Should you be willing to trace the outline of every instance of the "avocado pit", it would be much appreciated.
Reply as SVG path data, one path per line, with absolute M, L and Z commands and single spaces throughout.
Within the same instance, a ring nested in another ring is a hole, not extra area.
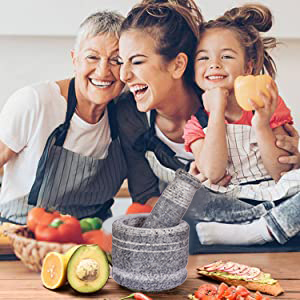
M 98 276 L 98 272 L 99 266 L 96 260 L 89 258 L 88 258 L 80 261 L 76 269 L 76 275 L 80 280 L 85 281 L 94 281 Z

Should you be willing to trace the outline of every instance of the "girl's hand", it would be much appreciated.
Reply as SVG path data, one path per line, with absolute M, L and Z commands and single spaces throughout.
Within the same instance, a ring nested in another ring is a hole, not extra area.
M 267 87 L 270 94 L 269 98 L 266 94 L 260 92 L 260 97 L 261 97 L 264 103 L 264 107 L 259 107 L 253 100 L 249 99 L 249 101 L 253 107 L 255 111 L 255 113 L 252 119 L 252 126 L 258 128 L 262 128 L 268 126 L 269 126 L 270 120 L 276 109 L 278 104 L 278 96 L 279 98 L 277 87 L 274 81 L 273 80 L 271 84 L 267 86 Z
M 195 177 L 201 182 L 203 182 L 207 180 L 207 177 L 201 173 L 199 171 L 196 165 L 195 161 L 193 161 L 190 166 L 189 173 Z M 222 186 L 228 186 L 228 185 L 230 182 L 232 177 L 230 175 L 226 174 L 219 182 L 215 183 L 216 184 Z
M 225 113 L 225 111 L 227 104 L 227 100 L 229 93 L 228 89 L 222 88 L 213 88 L 213 89 L 205 91 L 202 96 L 204 107 L 207 112 L 217 111 L 220 110 Z
M 283 126 L 285 130 L 289 135 L 290 136 L 284 135 L 276 135 L 276 146 L 291 153 L 291 155 L 289 156 L 282 156 L 278 159 L 280 163 L 288 164 L 292 164 L 293 165 L 293 169 L 297 169 L 300 168 L 300 155 L 298 146 L 299 144 L 299 135 L 295 128 L 292 125 L 288 124 L 284 124 Z

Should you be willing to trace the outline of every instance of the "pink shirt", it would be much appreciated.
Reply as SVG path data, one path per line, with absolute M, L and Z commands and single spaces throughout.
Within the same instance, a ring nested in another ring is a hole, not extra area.
M 188 152 L 192 152 L 190 147 L 192 143 L 199 139 L 205 138 L 205 134 L 202 127 L 196 117 L 192 116 L 185 126 L 184 133 L 183 137 L 185 141 L 185 150 Z M 278 105 L 270 121 L 270 126 L 272 129 L 281 126 L 286 123 L 294 124 L 293 122 L 290 110 L 285 104 L 282 98 L 279 97 Z M 253 117 L 252 111 L 244 111 L 240 119 L 236 121 L 232 122 L 225 121 L 226 124 L 238 124 L 247 125 L 251 126 L 251 122 Z

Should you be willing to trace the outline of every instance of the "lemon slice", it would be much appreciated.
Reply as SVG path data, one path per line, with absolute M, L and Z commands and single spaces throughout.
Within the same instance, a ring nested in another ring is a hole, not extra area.
M 64 255 L 56 252 L 49 252 L 44 259 L 43 262 L 41 274 L 41 279 L 44 286 L 49 289 L 54 289 L 58 288 L 62 286 L 66 283 L 67 279 L 66 272 L 67 267 L 66 262 Z

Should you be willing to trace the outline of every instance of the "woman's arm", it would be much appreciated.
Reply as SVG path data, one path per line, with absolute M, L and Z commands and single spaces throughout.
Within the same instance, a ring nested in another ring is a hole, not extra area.
M 280 163 L 292 165 L 292 169 L 299 169 L 300 167 L 300 152 L 299 135 L 297 131 L 292 125 L 288 124 L 284 124 L 283 129 L 284 127 L 284 129 L 288 135 L 284 134 L 285 135 L 276 135 L 276 146 L 283 150 L 287 151 L 289 155 L 280 156 L 278 160 L 279 160 Z M 281 175 L 285 174 L 283 172 Z
M 204 139 L 199 139 L 191 144 L 191 149 L 194 155 L 197 168 L 211 183 L 216 183 L 223 178 L 226 172 L 226 168 L 228 163 L 228 152 L 226 138 L 225 111 L 227 100 L 228 90 L 217 88 L 205 92 L 203 95 L 203 99 L 205 108 L 210 114 L 206 134 Z
M 13 151 L 8 147 L 1 141 L 0 142 L 0 167 L 1 167 L 11 159 L 17 155 L 17 153 Z
M 269 127 L 258 129 L 256 132 L 257 140 L 261 154 L 262 159 L 265 167 L 272 178 L 277 181 L 281 178 L 281 173 L 291 170 L 291 165 L 287 164 L 283 164 L 279 162 L 279 157 L 288 155 L 288 152 L 277 147 L 276 144 L 276 139 L 275 134 L 279 134 L 283 135 L 286 134 L 281 125 L 273 130 Z
M 283 173 L 291 169 L 291 166 L 287 164 L 283 164 L 278 161 L 279 157 L 288 154 L 288 152 L 276 146 L 276 134 L 287 135 L 282 126 L 279 126 L 273 129 L 270 126 L 270 121 L 276 110 L 280 109 L 278 92 L 275 83 L 272 83 L 268 88 L 270 95 L 266 95 L 262 93 L 260 95 L 264 103 L 264 107 L 260 107 L 253 101 L 250 100 L 250 102 L 256 111 L 252 120 L 252 125 L 255 130 L 257 140 L 263 162 L 265 167 L 272 178 L 277 181 L 280 179 L 282 171 Z

